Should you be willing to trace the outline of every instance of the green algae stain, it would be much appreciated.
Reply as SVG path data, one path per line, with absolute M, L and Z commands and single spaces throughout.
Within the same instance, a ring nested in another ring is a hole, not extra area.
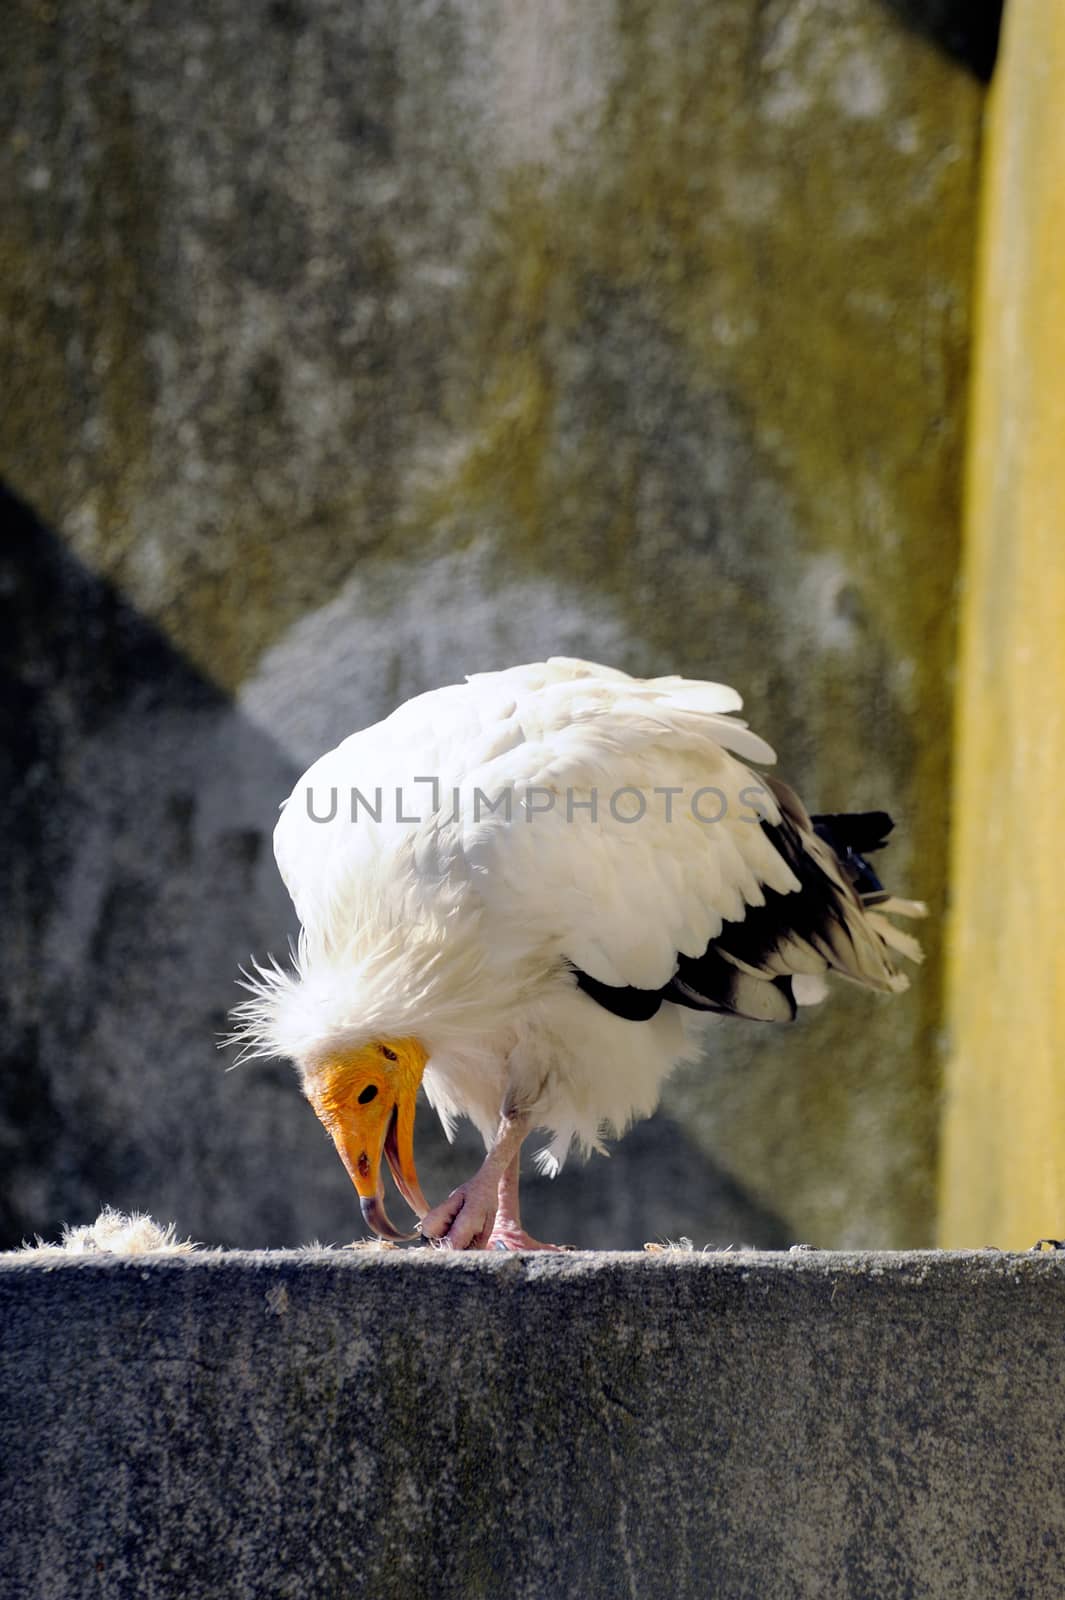
M 60 526 L 76 509 L 86 546 L 101 571 L 121 582 L 138 540 L 131 512 L 149 453 L 153 392 L 144 345 L 155 285 L 142 273 L 155 239 L 154 187 L 143 170 L 135 114 L 118 44 L 107 26 L 93 33 L 96 54 L 84 64 L 73 108 L 52 104 L 54 64 L 71 43 L 54 7 L 23 8 L 9 43 L 38 99 L 28 93 L 17 109 L 33 108 L 25 124 L 16 116 L 8 141 L 13 167 L 22 180 L 17 199 L 6 208 L 0 250 L 0 291 L 5 354 L 16 380 L 5 387 L 0 422 L 11 477 L 48 521 Z M 81 165 L 75 200 L 68 191 L 67 166 Z
M 553 287 L 558 280 L 558 262 L 552 249 L 547 210 L 543 203 L 524 204 L 519 184 L 503 227 L 506 270 L 491 273 L 477 325 L 490 333 L 491 349 L 478 353 L 477 364 L 483 373 L 478 422 L 473 431 L 473 444 L 446 493 L 461 505 L 475 504 L 489 494 L 503 501 L 511 518 L 523 535 L 536 539 L 543 524 L 546 459 L 552 445 L 553 378 L 547 344 Z

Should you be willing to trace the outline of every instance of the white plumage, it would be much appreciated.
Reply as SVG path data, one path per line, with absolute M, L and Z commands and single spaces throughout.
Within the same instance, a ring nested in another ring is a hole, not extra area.
M 796 1003 L 819 998 L 830 967 L 875 989 L 902 990 L 887 945 L 920 954 L 881 912 L 919 913 L 920 908 L 854 887 L 861 856 L 825 842 L 789 791 L 752 771 L 745 762 L 772 763 L 774 753 L 736 715 L 742 700 L 727 686 L 670 678 L 641 681 L 593 663 L 557 659 L 485 675 L 417 697 L 313 763 L 285 804 L 275 835 L 276 858 L 303 925 L 295 967 L 259 969 L 239 1021 L 250 1050 L 294 1058 L 313 1102 L 318 1077 L 382 1041 L 417 1040 L 425 1048 L 424 1089 L 449 1131 L 456 1115 L 468 1114 L 493 1148 L 504 1115 L 551 1134 L 540 1161 L 555 1172 L 575 1139 L 584 1150 L 654 1109 L 663 1078 L 677 1061 L 698 1051 L 708 1011 L 787 1021 Z

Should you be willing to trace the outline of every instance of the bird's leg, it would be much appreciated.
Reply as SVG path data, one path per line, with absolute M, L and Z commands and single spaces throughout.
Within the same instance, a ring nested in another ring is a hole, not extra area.
M 499 1181 L 497 1213 L 487 1246 L 512 1250 L 537 1250 L 560 1251 L 568 1247 L 544 1243 L 535 1239 L 524 1230 L 521 1224 L 519 1202 L 520 1150 L 504 1171 Z
M 424 1237 L 456 1250 L 485 1248 L 492 1234 L 501 1187 L 508 1168 L 519 1159 L 522 1142 L 529 1128 L 529 1117 L 524 1114 L 510 1113 L 504 1108 L 496 1135 L 481 1166 L 472 1178 L 451 1192 L 448 1198 L 422 1218 L 418 1229 Z

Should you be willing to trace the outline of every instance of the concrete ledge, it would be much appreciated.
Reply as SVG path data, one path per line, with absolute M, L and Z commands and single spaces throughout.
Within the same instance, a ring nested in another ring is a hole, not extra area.
M 1043 1254 L 447 1256 L 411 1251 L 79 1259 L 0 1263 L 0 1468 L 5 1530 L 0 1585 L 5 1600 L 256 1597 L 553 1600 L 562 1597 L 721 1600 L 1059 1597 L 1065 1589 L 1065 1258 Z

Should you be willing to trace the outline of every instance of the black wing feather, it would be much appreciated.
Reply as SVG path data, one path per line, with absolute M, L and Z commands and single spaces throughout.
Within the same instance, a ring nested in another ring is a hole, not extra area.
M 886 811 L 808 816 L 797 796 L 778 780 L 767 779 L 782 810 L 780 823 L 761 822 L 762 830 L 799 880 L 799 891 L 783 894 L 764 885 L 765 905 L 748 908 L 740 921 L 728 921 L 699 957 L 678 954 L 676 971 L 668 983 L 658 990 L 605 984 L 572 965 L 578 987 L 611 1014 L 633 1021 L 649 1021 L 666 1001 L 691 1009 L 763 1020 L 791 1021 L 796 1013 L 791 974 L 779 971 L 788 945 L 801 941 L 830 967 L 853 977 L 861 977 L 850 923 L 856 914 L 885 897 L 885 891 L 861 852 L 882 848 L 894 824 Z M 811 846 L 815 837 L 830 853 L 839 875 L 833 875 Z
M 810 820 L 816 833 L 834 852 L 849 880 L 867 905 L 888 897 L 874 869 L 864 858 L 865 853 L 885 848 L 894 824 L 887 812 L 876 811 L 854 814 L 825 814 L 812 816 Z

